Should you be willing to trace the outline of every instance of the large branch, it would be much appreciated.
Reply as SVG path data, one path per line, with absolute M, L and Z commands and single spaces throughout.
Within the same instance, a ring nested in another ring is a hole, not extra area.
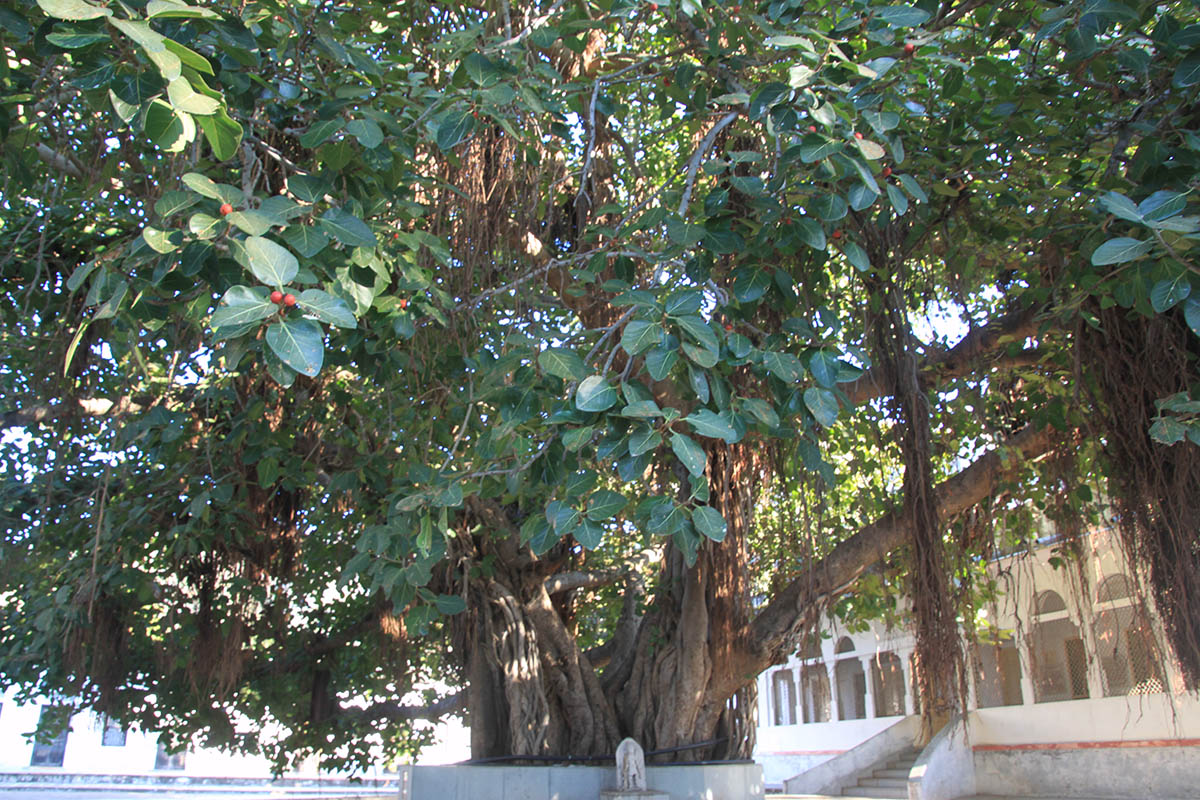
M 386 720 L 394 722 L 421 719 L 435 721 L 462 708 L 466 698 L 466 692 L 460 691 L 424 706 L 409 706 L 391 702 L 378 702 L 363 708 L 352 706 L 340 706 L 336 715 L 340 718 L 358 719 L 363 721 Z
M 942 381 L 965 376 L 979 369 L 984 358 L 996 353 L 1002 345 L 1012 341 L 1021 341 L 1037 333 L 1041 321 L 1035 309 L 1026 309 L 1005 315 L 984 325 L 974 328 L 954 347 L 930 357 L 919 366 L 921 381 L 927 385 L 935 385 Z M 890 384 L 882 369 L 876 368 L 869 371 L 856 380 L 841 387 L 852 404 L 856 405 L 890 393 Z M 1028 358 L 1018 358 L 1015 365 L 1028 364 Z M 1015 366 L 998 360 L 997 365 Z
M 647 565 L 661 560 L 662 550 L 655 548 L 647 548 L 634 556 L 626 563 L 620 566 L 607 569 L 590 571 L 574 571 L 555 574 L 546 578 L 545 585 L 547 593 L 552 595 L 557 593 L 612 584 L 628 575 L 632 571 L 644 569 Z
M 67 402 L 56 404 L 45 403 L 21 408 L 6 412 L 0 416 L 0 430 L 52 422 L 65 416 L 79 415 L 98 418 L 119 416 L 128 413 L 138 413 L 146 407 L 128 396 L 113 400 L 98 398 L 78 398 Z
M 810 626 L 830 598 L 846 591 L 864 571 L 910 541 L 910 524 L 898 512 L 890 512 L 838 544 L 824 559 L 803 572 L 775 596 L 751 623 L 744 663 L 737 671 L 739 675 L 755 675 L 787 655 L 799 634 Z M 1050 429 L 1028 427 L 936 487 L 939 518 L 948 519 L 974 506 L 996 490 L 1001 481 L 1013 473 L 1027 460 L 1049 452 L 1054 440 Z

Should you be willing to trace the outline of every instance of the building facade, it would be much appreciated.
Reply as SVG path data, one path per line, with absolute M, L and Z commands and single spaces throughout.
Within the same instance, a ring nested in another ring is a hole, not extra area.
M 1144 762 L 1185 757 L 1200 776 L 1200 703 L 1186 691 L 1152 608 L 1143 601 L 1112 530 L 1100 530 L 1084 539 L 1085 557 L 1079 565 L 1062 563 L 1049 541 L 1035 551 L 994 560 L 990 568 L 1005 593 L 979 615 L 982 628 L 989 631 L 991 642 L 975 644 L 968 652 L 972 674 L 967 691 L 968 732 L 977 774 L 987 783 L 989 771 L 1000 761 L 1038 775 L 1038 761 L 1086 750 L 1121 752 L 1114 765 L 1136 752 Z M 759 722 L 756 754 L 769 788 L 847 752 L 918 711 L 912 665 L 915 641 L 909 633 L 874 625 L 863 634 L 825 630 L 820 642 L 759 676 Z M 1010 774 L 979 793 L 1016 794 L 1021 779 Z M 1085 796 L 1084 783 L 1065 775 L 1062 796 Z M 1151 796 L 1135 792 L 1128 794 L 1097 793 L 1092 796 Z M 1027 794 L 1047 794 L 1040 784 Z

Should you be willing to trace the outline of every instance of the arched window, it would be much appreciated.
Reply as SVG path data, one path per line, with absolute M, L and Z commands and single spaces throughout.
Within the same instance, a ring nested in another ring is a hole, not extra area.
M 1089 698 L 1086 651 L 1077 626 L 1066 617 L 1037 623 L 1033 627 L 1031 638 L 1035 703 Z M 1061 598 L 1055 592 L 1046 592 L 1045 595 L 1054 595 L 1061 603 Z
M 837 682 L 838 710 L 839 720 L 860 719 L 866 718 L 865 700 L 866 678 L 862 665 L 857 658 L 849 658 L 838 662 L 835 673 Z
M 1021 685 L 1021 668 L 1019 654 L 1014 640 L 1010 639 L 1001 644 L 980 646 L 977 655 L 976 687 L 979 708 L 1021 705 L 1023 701 Z
M 1037 595 L 1035 601 L 1035 615 L 1039 616 L 1067 610 L 1066 604 L 1061 595 L 1052 590 L 1046 590 Z
M 872 675 L 876 717 L 905 715 L 905 684 L 903 671 L 899 657 L 892 652 L 879 653 L 872 663 Z
M 1119 608 L 1102 611 L 1097 617 L 1095 625 L 1096 644 L 1103 676 L 1105 696 L 1115 696 L 1164 692 L 1165 684 L 1162 663 L 1150 625 L 1136 606 L 1130 605 Z
M 854 644 L 850 637 L 846 636 L 840 639 L 835 650 L 835 654 L 840 654 L 853 652 L 856 649 Z
M 774 672 L 773 679 L 774 725 L 796 725 L 795 706 L 795 688 L 793 675 L 791 669 L 785 669 Z
M 830 722 L 830 716 L 831 698 L 828 677 L 823 664 L 801 667 L 801 693 L 802 719 L 803 723 Z
M 1099 602 L 1106 602 L 1132 597 L 1132 588 L 1128 576 L 1118 573 L 1109 576 L 1102 581 L 1098 588 L 1097 598 Z

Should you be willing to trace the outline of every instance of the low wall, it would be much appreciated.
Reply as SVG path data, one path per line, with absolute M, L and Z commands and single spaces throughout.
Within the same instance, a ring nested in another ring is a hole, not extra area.
M 951 800 L 976 794 L 977 789 L 973 751 L 967 736 L 966 728 L 961 718 L 956 717 L 939 731 L 922 751 L 909 773 L 908 794 L 910 800 Z
M 884 763 L 899 753 L 911 747 L 919 732 L 919 716 L 902 718 L 852 749 L 831 758 L 784 782 L 785 792 L 791 794 L 836 794 L 845 786 L 853 784 L 861 772 Z
M 566 766 L 539 767 L 531 766 L 413 766 L 401 768 L 399 800 L 478 800 L 482 798 L 503 798 L 507 800 L 597 800 L 602 789 L 615 788 L 616 767 Z M 763 800 L 764 792 L 761 766 L 751 763 L 683 766 L 646 766 L 647 788 L 670 794 L 671 800 Z

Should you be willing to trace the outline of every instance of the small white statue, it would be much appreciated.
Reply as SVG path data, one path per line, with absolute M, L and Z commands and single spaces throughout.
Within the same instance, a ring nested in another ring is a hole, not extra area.
M 632 738 L 625 738 L 618 746 L 616 752 L 617 778 L 617 787 L 619 791 L 640 792 L 645 792 L 647 788 L 646 783 L 644 754 L 642 747 Z

